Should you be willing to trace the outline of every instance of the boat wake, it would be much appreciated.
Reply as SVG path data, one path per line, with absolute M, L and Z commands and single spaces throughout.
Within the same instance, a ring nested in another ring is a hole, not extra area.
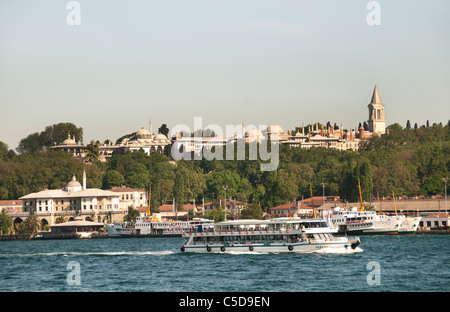
M 161 256 L 175 254 L 175 251 L 119 251 L 115 252 L 113 251 L 109 252 L 105 251 L 106 252 L 100 251 L 102 252 L 57 252 L 41 253 L 19 254 L 0 254 L 0 257 L 25 257 L 48 256 L 64 256 L 68 257 L 83 256 L 119 256 L 140 255 L 148 255 Z

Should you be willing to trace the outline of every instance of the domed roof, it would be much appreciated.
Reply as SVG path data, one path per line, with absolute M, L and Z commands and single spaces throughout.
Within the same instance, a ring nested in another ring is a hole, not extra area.
M 282 128 L 278 125 L 269 125 L 267 128 L 267 133 L 273 133 L 284 134 L 284 132 Z
M 246 141 L 250 142 L 251 141 L 260 141 L 264 139 L 264 135 L 263 134 L 260 130 L 256 128 L 252 128 L 245 132 L 245 137 Z
M 157 141 L 167 141 L 168 139 L 164 134 L 158 133 L 153 139 Z
M 139 135 L 149 135 L 150 133 L 148 130 L 143 127 L 137 131 L 136 134 Z
M 75 140 L 70 137 L 70 134 L 68 134 L 68 138 L 65 140 L 64 140 L 62 144 L 65 145 L 70 145 L 77 144 Z
M 77 181 L 75 176 L 73 176 L 72 181 L 69 182 L 66 187 L 66 191 L 71 192 L 76 192 L 82 190 L 82 185 Z

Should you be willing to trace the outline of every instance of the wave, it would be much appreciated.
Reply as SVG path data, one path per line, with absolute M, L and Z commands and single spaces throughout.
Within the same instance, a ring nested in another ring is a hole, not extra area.
M 116 251 L 118 252 L 112 251 L 111 252 L 105 251 L 101 251 L 99 252 L 57 252 L 39 253 L 17 254 L 0 254 L 0 257 L 24 257 L 47 256 L 65 256 L 69 257 L 78 256 L 119 256 L 126 255 L 124 256 L 133 255 L 149 255 L 162 256 L 176 253 L 173 251 Z

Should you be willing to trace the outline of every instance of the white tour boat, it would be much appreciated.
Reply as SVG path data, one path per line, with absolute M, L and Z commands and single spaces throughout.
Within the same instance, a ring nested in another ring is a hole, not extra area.
M 225 252 L 261 252 L 282 253 L 286 252 L 297 253 L 320 252 L 352 252 L 363 251 L 358 246 L 360 242 L 359 238 L 339 237 L 332 236 L 337 231 L 329 227 L 325 221 L 321 219 L 279 218 L 268 220 L 245 220 L 227 221 L 215 224 L 214 227 L 208 230 L 194 231 L 187 231 L 183 233 L 185 241 L 181 249 L 182 252 L 218 253 Z
M 352 207 L 350 210 L 342 210 L 339 206 L 332 209 L 331 221 L 333 226 L 337 228 L 340 233 L 357 234 L 359 235 L 364 234 L 378 235 L 383 234 L 398 234 L 402 223 L 401 217 L 395 216 L 390 216 L 383 214 L 378 214 L 374 211 L 362 211 Z
M 113 238 L 120 237 L 181 237 L 184 231 L 206 227 L 208 227 L 214 222 L 211 220 L 200 218 L 194 218 L 189 221 L 179 221 L 163 218 L 158 213 L 151 216 L 137 217 L 135 222 L 116 222 L 112 224 L 106 224 L 106 229 L 109 237 Z
M 422 217 L 418 216 L 417 217 L 413 217 L 402 215 L 397 216 L 399 217 L 402 222 L 398 233 L 401 234 L 415 234 L 421 221 Z

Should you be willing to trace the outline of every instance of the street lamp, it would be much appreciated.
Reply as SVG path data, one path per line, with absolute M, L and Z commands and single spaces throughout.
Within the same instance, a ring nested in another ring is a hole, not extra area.
M 323 210 L 325 207 L 325 185 L 326 185 L 323 181 L 321 184 L 323 188 Z
M 224 204 L 225 210 L 224 208 L 225 214 L 225 219 L 224 219 L 226 222 L 227 218 L 227 213 L 226 198 L 226 192 L 227 186 L 223 186 L 224 192 Z

